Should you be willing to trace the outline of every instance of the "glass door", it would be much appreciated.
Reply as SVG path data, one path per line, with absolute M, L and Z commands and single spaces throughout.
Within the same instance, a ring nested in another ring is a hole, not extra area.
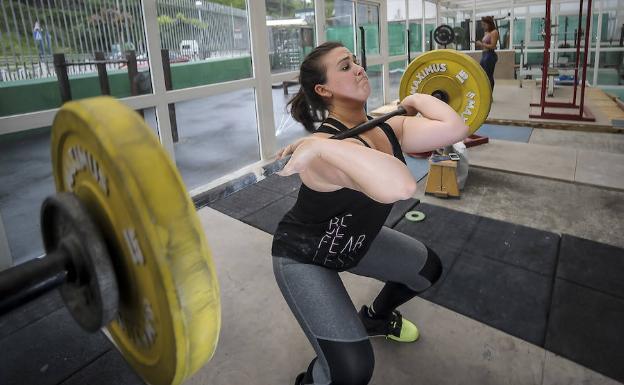
M 361 56 L 362 38 L 362 33 L 360 28 L 363 28 L 367 56 L 380 56 L 380 3 L 373 1 L 345 0 L 336 0 L 332 3 L 327 3 L 326 10 L 326 39 L 329 41 L 340 41 L 357 56 Z
M 380 4 L 371 2 L 357 1 L 356 4 L 356 21 L 357 25 L 356 38 L 358 48 L 356 55 L 361 56 L 362 48 L 362 29 L 364 34 L 365 50 L 366 56 L 376 56 L 380 55 Z

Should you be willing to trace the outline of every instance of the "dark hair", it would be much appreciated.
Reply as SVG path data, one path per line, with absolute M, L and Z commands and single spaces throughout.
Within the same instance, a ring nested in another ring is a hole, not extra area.
M 312 50 L 305 58 L 301 64 L 300 68 L 299 79 L 300 88 L 296 95 L 288 102 L 287 107 L 290 107 L 290 113 L 295 120 L 303 124 L 306 130 L 313 133 L 315 130 L 314 122 L 319 122 L 324 120 L 327 113 L 328 107 L 326 102 L 314 89 L 317 84 L 323 84 L 327 81 L 326 74 L 326 69 L 321 62 L 322 57 L 330 51 L 339 47 L 345 47 L 341 42 L 325 42 Z
M 485 16 L 481 18 L 481 21 L 487 24 L 490 32 L 496 29 L 496 27 L 493 16 Z

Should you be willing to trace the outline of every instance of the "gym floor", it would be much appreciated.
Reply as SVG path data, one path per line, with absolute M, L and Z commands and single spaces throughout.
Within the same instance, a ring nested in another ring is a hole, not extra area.
M 486 125 L 478 132 L 490 138 L 490 143 L 469 149 L 470 173 L 461 199 L 446 200 L 424 195 L 423 160 L 410 158 L 410 166 L 419 180 L 419 192 L 414 199 L 398 203 L 386 225 L 425 241 L 440 253 L 446 270 L 442 280 L 431 290 L 400 308 L 404 315 L 420 326 L 421 338 L 416 343 L 404 345 L 380 339 L 373 340 L 377 363 L 372 384 L 397 385 L 420 383 L 445 384 L 624 384 L 624 289 L 621 278 L 624 274 L 624 183 L 624 136 L 620 134 L 591 133 Z M 270 259 L 271 234 L 281 215 L 293 205 L 299 183 L 296 177 L 281 178 L 274 175 L 227 196 L 211 200 L 197 210 L 213 253 L 221 288 L 223 323 L 216 357 L 187 382 L 191 384 L 290 384 L 314 355 L 274 282 Z M 0 384 L 142 384 L 102 333 L 86 335 L 72 321 L 54 292 L 0 319 Z M 44 131 L 33 140 L 20 142 L 31 164 L 0 149 L 0 208 L 8 230 L 22 233 L 21 242 L 33 244 L 33 228 L 39 228 L 26 211 L 39 209 L 15 202 L 41 202 L 43 196 L 52 193 Z M 370 301 L 381 287 L 379 282 L 346 273 L 342 276 L 356 306 Z M 414 209 L 427 213 L 426 221 L 416 224 L 403 219 L 404 212 Z M 494 110 L 502 103 L 499 92 L 513 93 L 516 86 L 496 83 Z M 7 184 L 17 172 L 29 174 L 19 180 L 29 186 Z M 6 208 L 16 211 L 7 226 Z

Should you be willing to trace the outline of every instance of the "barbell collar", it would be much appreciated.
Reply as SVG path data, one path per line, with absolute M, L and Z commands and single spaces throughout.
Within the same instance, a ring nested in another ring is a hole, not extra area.
M 448 93 L 442 90 L 436 90 L 430 95 L 448 104 L 449 98 Z

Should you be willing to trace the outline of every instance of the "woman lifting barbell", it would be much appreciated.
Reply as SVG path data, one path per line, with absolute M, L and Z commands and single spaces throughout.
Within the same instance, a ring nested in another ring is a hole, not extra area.
M 272 248 L 274 272 L 280 290 L 317 354 L 306 370 L 297 376 L 295 384 L 368 384 L 373 372 L 374 358 L 369 336 L 383 336 L 401 342 L 414 342 L 419 336 L 417 327 L 395 309 L 433 285 L 442 274 L 442 264 L 434 251 L 415 239 L 383 226 L 395 201 L 411 198 L 416 191 L 416 182 L 407 167 L 402 153 L 424 152 L 458 142 L 468 135 L 468 128 L 458 114 L 445 103 L 429 95 L 417 94 L 406 97 L 401 104 L 410 115 L 420 112 L 422 116 L 397 116 L 358 136 L 342 140 L 330 140 L 332 135 L 367 121 L 365 105 L 371 90 L 366 73 L 349 50 L 339 43 L 329 42 L 316 47 L 302 62 L 299 76 L 300 90 L 289 103 L 291 115 L 314 134 L 282 149 L 278 157 L 292 156 L 280 174 L 284 176 L 298 173 L 303 183 L 294 207 L 283 217 L 275 234 Z M 370 306 L 363 305 L 359 313 L 351 301 L 339 276 L 341 270 L 387 282 Z M 315 122 L 322 122 L 316 129 Z
M 491 89 L 493 91 L 495 81 L 494 80 L 494 71 L 498 58 L 495 51 L 499 37 L 499 33 L 496 27 L 493 16 L 484 16 L 481 20 L 481 25 L 485 32 L 482 41 L 476 41 L 476 48 L 482 48 L 482 56 L 480 62 L 480 64 L 485 71 L 490 81 Z

